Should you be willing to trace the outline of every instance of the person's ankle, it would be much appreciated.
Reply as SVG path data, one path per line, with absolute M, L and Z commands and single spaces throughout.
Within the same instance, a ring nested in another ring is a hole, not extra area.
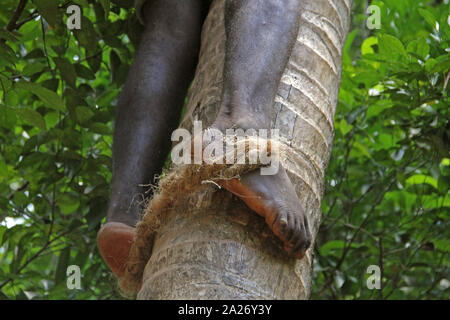
M 139 219 L 138 218 L 138 214 L 136 213 L 124 210 L 118 211 L 113 211 L 109 210 L 107 216 L 105 224 L 106 223 L 121 223 L 128 226 L 133 227 L 135 227 Z

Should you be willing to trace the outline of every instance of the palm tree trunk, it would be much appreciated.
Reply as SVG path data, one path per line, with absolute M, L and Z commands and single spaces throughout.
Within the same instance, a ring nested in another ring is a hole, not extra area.
M 145 268 L 142 288 L 138 295 L 138 299 L 308 299 L 311 289 L 312 248 L 307 253 L 303 260 L 291 259 L 284 254 L 281 242 L 274 236 L 261 217 L 247 208 L 242 202 L 229 193 L 212 187 L 187 199 L 184 212 L 170 212 L 167 222 L 161 229 L 155 241 L 152 255 Z M 308 214 L 314 239 L 319 227 L 321 214 L 320 206 L 324 190 L 324 178 L 332 148 L 334 133 L 333 120 L 337 104 L 341 70 L 342 49 L 349 29 L 351 0 L 303 0 L 302 17 L 297 41 L 279 86 L 278 94 L 273 105 L 273 128 L 279 128 L 281 137 L 287 141 L 296 153 L 295 158 L 281 159 Z M 220 100 L 224 55 L 224 0 L 215 0 L 203 28 L 201 53 L 194 82 L 189 92 L 188 110 L 181 126 L 191 130 L 194 120 L 202 120 L 204 128 L 212 123 L 216 116 Z

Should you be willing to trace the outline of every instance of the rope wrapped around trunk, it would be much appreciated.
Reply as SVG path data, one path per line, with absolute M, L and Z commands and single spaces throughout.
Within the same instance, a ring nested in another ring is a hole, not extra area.
M 211 156 L 207 162 L 203 156 L 203 164 L 185 164 L 173 166 L 167 175 L 160 179 L 156 190 L 146 209 L 141 221 L 137 224 L 135 238 L 130 250 L 123 276 L 118 279 L 119 287 L 124 295 L 130 297 L 134 296 L 140 288 L 145 267 L 151 256 L 155 235 L 163 224 L 169 210 L 183 209 L 184 200 L 191 195 L 208 187 L 206 183 L 210 182 L 215 183 L 222 180 L 238 178 L 246 173 L 267 165 L 262 162 L 260 157 L 256 156 L 256 160 L 251 163 L 249 159 L 255 156 L 256 151 L 258 155 L 264 152 L 273 159 L 277 157 L 280 162 L 280 156 L 289 157 L 289 153 L 292 152 L 291 148 L 277 140 L 251 136 L 240 137 L 234 141 L 235 137 L 225 136 L 223 142 L 234 143 L 234 147 L 231 151 L 226 150 L 220 157 Z M 235 150 L 246 150 L 237 155 L 233 164 L 227 164 L 225 160 L 232 151 L 235 156 Z M 221 157 L 223 163 L 217 163 Z

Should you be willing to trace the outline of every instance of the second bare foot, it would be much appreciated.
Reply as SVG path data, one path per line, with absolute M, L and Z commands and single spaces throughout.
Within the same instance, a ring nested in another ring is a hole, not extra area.
M 97 237 L 97 245 L 103 259 L 116 276 L 120 277 L 123 275 L 131 246 L 134 240 L 135 228 L 119 222 L 107 222 L 99 231 Z
M 281 167 L 276 175 L 260 175 L 260 171 L 256 170 L 246 174 L 239 179 L 224 180 L 219 183 L 220 185 L 240 198 L 253 210 L 260 215 L 264 217 L 266 222 L 273 232 L 278 237 L 283 241 L 285 251 L 290 255 L 299 259 L 303 257 L 306 250 L 311 246 L 311 235 L 306 214 L 299 200 L 292 184 L 284 169 Z

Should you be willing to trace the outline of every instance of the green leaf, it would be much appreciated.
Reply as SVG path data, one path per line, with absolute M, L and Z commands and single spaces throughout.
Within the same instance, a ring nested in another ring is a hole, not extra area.
M 113 3 L 120 7 L 125 9 L 129 9 L 133 6 L 134 2 L 133 1 L 125 0 L 112 0 Z
M 29 77 L 37 73 L 42 72 L 46 67 L 47 69 L 47 65 L 38 62 L 36 63 L 28 64 L 23 70 L 21 74 L 26 77 Z
M 53 111 L 54 112 L 48 112 L 44 117 L 47 127 L 47 128 L 51 128 L 55 126 L 59 121 L 59 115 L 58 113 Z
M 44 52 L 39 48 L 35 48 L 37 49 L 34 49 L 30 52 L 23 58 L 27 59 L 31 59 L 44 58 L 45 56 Z
M 440 193 L 445 194 L 450 190 L 450 177 L 444 176 L 440 176 L 438 180 L 438 189 Z
M 13 65 L 16 63 L 17 59 L 17 58 L 13 49 L 6 44 L 1 42 L 0 43 L 0 59 L 0 66 L 5 67 L 3 66 L 7 66 L 11 64 Z
M 438 63 L 435 59 L 431 58 L 427 60 L 425 64 L 425 70 L 428 72 L 432 72 L 432 71 L 437 64 Z
M 449 252 L 450 250 L 450 240 L 444 238 L 442 239 L 438 239 L 433 241 L 434 244 L 437 249 L 445 252 Z
M 354 145 L 354 149 L 359 151 L 365 156 L 368 158 L 370 158 L 372 157 L 366 146 L 358 142 L 355 142 Z
M 7 165 L 4 160 L 0 157 L 0 182 L 1 182 L 8 177 L 8 169 Z
M 76 64 L 75 67 L 76 72 L 79 77 L 89 80 L 94 80 L 95 78 L 95 74 L 88 68 L 80 64 Z
M 353 126 L 347 123 L 345 119 L 343 117 L 339 123 L 338 122 L 338 127 L 343 135 L 345 136 L 346 134 L 352 130 Z
M 387 34 L 384 34 L 379 37 L 379 44 L 381 53 L 386 57 L 395 57 L 392 55 L 397 54 L 403 58 L 406 57 L 406 51 L 401 41 L 395 37 L 391 35 Z
M 75 112 L 77 120 L 79 123 L 83 124 L 89 120 L 90 118 L 94 116 L 94 112 L 90 109 L 88 107 L 80 106 L 78 107 L 76 107 Z
M 66 192 L 58 196 L 56 200 L 57 205 L 60 207 L 61 211 L 65 214 L 70 214 L 76 211 L 78 208 L 80 204 L 79 198 L 77 195 L 70 193 Z
M 444 207 L 450 207 L 450 197 L 447 195 L 443 197 L 438 197 L 437 198 L 435 194 L 431 195 L 422 195 L 421 197 L 422 203 L 421 203 L 424 209 L 440 209 Z
M 366 118 L 369 119 L 378 115 L 384 111 L 385 110 L 393 107 L 393 103 L 389 100 L 388 100 L 382 99 L 384 100 L 380 100 L 376 101 L 376 103 L 372 105 L 370 105 L 366 113 Z
M 13 107 L 14 106 L 18 106 L 19 104 L 19 97 L 15 90 L 10 90 L 6 92 L 6 95 L 5 99 L 6 105 Z
M 25 205 L 30 201 L 24 192 L 15 192 L 13 197 L 15 205 L 17 205 L 21 206 Z
M 105 91 L 101 96 L 99 96 L 96 102 L 100 107 L 104 107 L 109 105 L 114 98 L 116 98 L 119 93 L 119 91 L 117 90 L 111 90 L 113 89 Z
M 58 8 L 58 2 L 54 0 L 33 0 L 33 1 L 37 8 L 39 12 L 45 19 L 52 28 L 54 28 L 56 33 L 61 35 L 64 30 L 64 27 L 62 21 L 62 16 L 60 11 Z
M 23 120 L 26 123 L 32 126 L 36 126 L 37 127 L 41 130 L 46 130 L 46 124 L 44 119 L 40 113 L 35 110 L 26 108 L 23 108 L 19 109 L 15 109 L 15 111 L 19 118 Z
M 92 50 L 86 49 L 86 58 L 89 66 L 94 74 L 98 71 L 102 62 L 102 49 L 98 46 L 97 46 Z
M 66 274 L 67 268 L 70 262 L 70 255 L 71 247 L 69 246 L 65 248 L 64 248 L 59 255 L 57 265 L 55 272 L 55 284 L 58 284 L 63 282 L 66 278 Z
M 49 24 L 53 26 L 57 23 L 58 9 L 58 5 L 57 1 L 51 0 L 33 0 L 33 1 L 37 8 L 39 12 L 45 19 Z
M 438 62 L 432 67 L 431 72 L 448 72 L 450 69 L 450 56 L 448 56 L 441 58 L 442 57 L 438 57 L 439 60 L 435 60 Z M 440 58 L 442 59 L 439 59 Z
M 72 1 L 78 4 L 83 7 L 88 7 L 89 5 L 88 0 L 74 0 Z
M 437 189 L 438 185 L 437 186 L 437 182 L 433 177 L 425 175 L 418 174 L 410 177 L 406 180 L 407 185 L 427 184 L 428 184 L 432 186 Z
M 111 134 L 111 132 L 110 128 L 106 125 L 102 123 L 93 123 L 93 124 L 89 126 L 89 131 L 93 132 L 94 133 L 103 134 L 107 135 Z
M 29 91 L 34 94 L 38 96 L 45 105 L 50 108 L 61 111 L 65 110 L 64 104 L 62 100 L 56 93 L 49 90 L 35 83 L 25 81 L 21 80 L 14 85 L 18 88 Z
M 378 38 L 374 37 L 369 37 L 365 39 L 361 46 L 361 52 L 363 55 L 366 54 L 371 54 L 375 53 L 375 52 L 372 46 L 378 44 Z
M 59 84 L 59 80 L 56 78 L 51 78 L 53 79 L 48 79 L 40 83 L 41 86 L 48 89 L 49 90 L 53 92 L 55 92 L 58 90 Z
M 93 51 L 98 45 L 97 37 L 98 39 L 98 37 L 96 32 L 92 23 L 89 19 L 82 15 L 81 20 L 81 29 L 79 30 L 76 29 L 72 31 L 75 37 L 81 46 L 83 47 L 88 51 Z
M 121 61 L 119 57 L 115 51 L 111 49 L 110 54 L 110 62 L 112 77 L 113 81 L 117 83 L 118 71 L 121 64 Z
M 433 14 L 429 11 L 425 9 L 419 8 L 418 11 L 419 13 L 432 28 L 435 29 L 436 27 L 436 23 L 437 21 Z
M 104 10 L 105 14 L 105 19 L 108 19 L 110 10 L 110 0 L 100 0 L 100 2 Z
M 15 109 L 0 105 L 0 126 L 9 129 L 13 128 L 16 123 L 17 119 L 16 118 L 16 114 Z
M 428 54 L 430 50 L 430 47 L 427 42 L 425 38 L 419 38 L 421 39 L 414 40 L 408 43 L 407 50 L 409 52 L 415 53 L 416 54 L 423 58 L 425 58 Z
M 89 211 L 85 217 L 88 223 L 89 229 L 92 229 L 99 224 L 104 217 L 105 217 L 108 206 L 108 204 L 106 200 L 102 197 L 98 197 L 93 199 L 89 205 L 90 208 Z
M 74 65 L 64 58 L 53 58 L 54 61 L 61 74 L 62 79 L 66 81 L 72 88 L 76 89 L 76 73 Z
M 320 247 L 320 251 L 323 256 L 333 253 L 333 251 L 339 251 L 345 248 L 346 245 L 344 241 L 342 240 L 331 240 Z M 355 243 L 352 243 L 351 246 L 353 248 L 357 248 L 361 246 Z
M 19 40 L 14 36 L 14 34 L 5 28 L 0 28 L 0 39 L 5 39 L 5 40 L 14 42 Z

